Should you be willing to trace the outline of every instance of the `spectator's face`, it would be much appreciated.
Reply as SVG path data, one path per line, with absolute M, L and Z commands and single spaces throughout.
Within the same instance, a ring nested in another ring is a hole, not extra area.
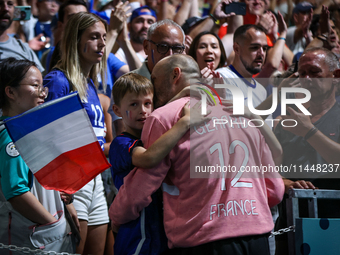
M 165 53 L 162 53 L 162 49 L 164 49 L 164 47 L 157 46 L 156 44 L 167 46 L 178 47 L 176 48 L 184 47 L 183 43 L 184 41 L 184 37 L 180 29 L 176 27 L 167 25 L 162 25 L 156 29 L 150 39 L 151 40 L 145 40 L 143 44 L 145 53 L 148 57 L 148 67 L 151 73 L 154 66 L 162 59 L 167 56 L 172 55 L 177 53 L 171 48 Z
M 89 65 L 91 68 L 95 64 L 100 62 L 104 54 L 106 43 L 106 32 L 104 24 L 101 22 L 97 22 L 88 28 L 84 31 L 78 44 L 78 50 L 80 62 L 83 66 Z
M 268 48 L 266 35 L 262 31 L 257 31 L 251 27 L 246 33 L 246 37 L 238 43 L 236 42 L 235 50 L 236 48 L 235 54 L 237 54 L 245 69 L 252 75 L 256 74 L 260 72 L 264 63 L 266 57 L 266 53 Z
M 116 107 L 118 111 L 119 116 L 123 117 L 123 121 L 127 130 L 125 131 L 135 134 L 140 134 L 146 120 L 146 119 L 151 113 L 153 109 L 153 93 L 149 93 L 145 95 L 141 93 L 141 94 L 137 95 L 136 93 L 128 91 L 121 100 L 121 105 Z
M 336 28 L 339 29 L 340 29 L 340 10 L 335 10 L 337 11 L 333 11 L 332 14 L 333 17 L 335 21 L 334 20 Z
M 265 1 L 263 0 L 246 0 L 247 8 L 247 13 L 249 13 L 255 15 L 262 15 L 264 13 L 265 9 Z
M 218 66 L 220 62 L 221 52 L 217 38 L 212 35 L 208 34 L 202 36 L 199 41 L 196 52 L 196 57 L 198 65 L 201 70 L 209 65 L 208 64 L 208 63 L 212 63 L 214 64 L 213 69 L 215 70 Z
M 67 23 L 71 16 L 77 13 L 82 12 L 87 12 L 87 10 L 85 6 L 81 5 L 67 5 L 69 6 L 65 7 L 64 11 L 63 26 L 65 27 Z
M 337 47 L 338 45 L 339 40 L 338 36 L 336 32 L 336 28 L 333 21 L 331 20 L 329 20 L 329 21 L 331 28 L 331 32 L 329 36 L 329 39 L 331 48 Z
M 147 37 L 147 31 L 151 24 L 155 23 L 157 21 L 156 20 L 153 16 L 149 15 L 141 15 L 132 20 L 129 24 L 130 36 L 131 40 L 139 44 L 143 44 L 143 42 Z M 148 9 L 144 9 L 141 11 L 148 11 Z
M 42 82 L 43 82 L 41 73 L 36 67 L 32 66 L 21 81 L 18 87 L 13 89 L 13 93 L 11 94 L 13 97 L 12 99 L 16 102 L 15 106 L 17 114 L 22 113 L 32 108 L 44 103 L 44 100 L 47 95 L 45 92 L 42 92 Z
M 294 15 L 294 19 L 295 25 L 300 25 L 305 23 L 308 18 L 308 17 L 310 13 L 310 11 L 305 11 L 307 12 L 303 12 L 295 13 Z
M 332 49 L 338 46 L 339 40 L 339 38 L 336 31 L 336 28 L 333 21 L 331 20 L 329 20 L 329 24 L 331 28 L 330 35 L 329 33 L 329 38 L 328 42 L 331 49 Z M 318 29 L 317 36 L 321 34 L 320 30 L 320 26 Z
M 11 24 L 13 19 L 14 11 L 14 6 L 16 6 L 16 0 L 0 0 L 0 31 L 5 31 Z
M 56 43 L 61 40 L 63 32 L 64 31 L 68 21 L 72 15 L 73 15 L 80 12 L 87 12 L 87 10 L 85 6 L 81 5 L 69 5 L 64 8 L 64 13 L 63 22 L 58 21 L 58 25 L 56 33 L 54 33 L 54 35 L 55 43 Z
M 318 50 L 320 51 L 308 52 L 302 55 L 299 60 L 299 65 L 298 69 L 300 82 L 302 87 L 310 91 L 311 95 L 311 100 L 322 100 L 330 98 L 330 96 L 334 96 L 335 90 L 335 86 L 333 83 L 333 72 L 329 70 L 329 66 L 325 61 L 325 52 Z
M 59 3 L 56 2 L 56 0 L 44 0 L 40 2 L 37 2 L 37 6 L 39 11 L 39 19 L 46 21 L 51 20 L 54 15 L 58 12 L 59 8 Z

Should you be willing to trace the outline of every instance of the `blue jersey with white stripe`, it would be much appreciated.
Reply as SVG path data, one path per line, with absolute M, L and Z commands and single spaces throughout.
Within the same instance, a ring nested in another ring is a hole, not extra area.
M 152 202 L 140 212 L 140 217 L 134 220 L 120 226 L 118 233 L 115 239 L 114 250 L 114 255 L 128 255 L 132 254 L 141 255 L 158 255 L 167 250 L 167 240 L 165 234 L 163 225 L 162 198 L 162 193 L 160 189 L 156 193 L 152 194 Z M 132 163 L 132 152 L 135 146 L 141 146 L 141 141 L 137 138 L 128 133 L 124 132 L 113 140 L 110 146 L 109 157 L 112 166 L 111 169 L 112 175 L 115 186 L 119 189 L 124 182 L 124 178 L 134 167 Z
M 103 112 L 96 89 L 92 80 L 88 78 L 88 82 L 87 97 L 86 102 L 82 102 L 83 105 L 88 115 L 94 131 L 96 135 L 102 149 L 104 149 L 104 145 L 105 141 L 104 136 L 104 117 Z M 45 101 L 48 101 L 68 95 L 71 91 L 70 85 L 68 80 L 63 72 L 59 70 L 54 69 L 44 77 L 43 83 L 44 87 L 49 87 L 48 95 Z

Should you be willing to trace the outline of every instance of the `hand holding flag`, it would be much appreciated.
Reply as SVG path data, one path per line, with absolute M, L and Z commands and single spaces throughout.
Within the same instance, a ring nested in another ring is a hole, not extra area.
M 64 97 L 45 103 L 22 114 L 5 120 L 5 125 L 9 134 L 21 156 L 39 182 L 44 188 L 62 191 L 71 194 L 75 193 L 97 175 L 110 167 L 96 137 L 87 114 L 81 103 L 80 99 L 77 93 L 73 93 Z

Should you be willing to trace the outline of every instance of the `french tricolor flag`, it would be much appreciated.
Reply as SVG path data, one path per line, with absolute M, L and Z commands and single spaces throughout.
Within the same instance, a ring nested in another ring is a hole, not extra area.
M 83 107 L 77 92 L 69 95 L 46 103 L 32 109 L 20 115 L 5 120 L 5 125 L 19 153 L 41 185 L 47 189 L 51 189 L 65 192 L 71 194 L 76 192 L 101 172 L 110 167 L 97 139 L 86 111 Z

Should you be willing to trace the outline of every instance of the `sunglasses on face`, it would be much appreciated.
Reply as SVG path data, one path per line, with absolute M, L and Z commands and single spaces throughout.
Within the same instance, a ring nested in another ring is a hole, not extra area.
M 166 54 L 169 50 L 171 47 L 173 54 L 182 54 L 185 49 L 186 48 L 182 45 L 177 45 L 173 46 L 166 44 L 160 44 L 153 42 L 155 41 L 149 40 L 148 41 L 156 45 L 158 53 L 162 54 Z

